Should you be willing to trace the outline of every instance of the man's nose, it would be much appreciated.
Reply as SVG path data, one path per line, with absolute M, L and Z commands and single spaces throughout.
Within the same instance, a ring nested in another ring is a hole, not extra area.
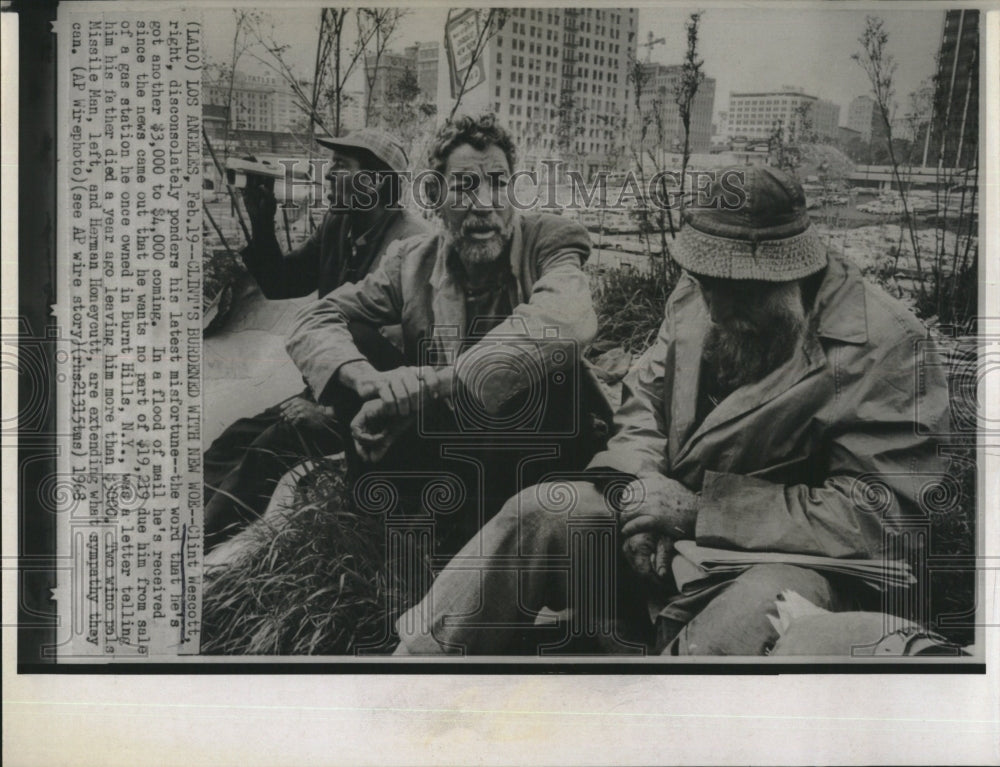
M 498 205 L 498 201 L 491 185 L 487 182 L 481 182 L 470 193 L 472 209 L 477 211 L 486 212 L 492 212 Z

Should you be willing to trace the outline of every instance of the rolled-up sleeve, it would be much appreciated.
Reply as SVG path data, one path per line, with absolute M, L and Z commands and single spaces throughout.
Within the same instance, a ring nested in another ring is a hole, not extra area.
M 403 254 L 397 241 L 387 251 L 379 268 L 357 283 L 348 283 L 302 309 L 295 318 L 286 346 L 288 352 L 312 390 L 318 395 L 323 392 L 341 367 L 349 362 L 365 359 L 354 343 L 348 326 L 348 322 L 361 321 L 380 327 L 399 324 L 402 310 L 401 267 Z
M 943 463 L 937 452 L 938 437 L 951 429 L 947 386 L 941 365 L 923 363 L 917 371 L 913 340 L 897 344 L 879 359 L 870 360 L 868 371 L 857 385 L 847 387 L 840 395 L 842 418 L 831 438 L 827 478 L 820 486 L 778 484 L 754 477 L 708 471 L 705 475 L 699 502 L 695 539 L 702 545 L 742 550 L 779 551 L 841 557 L 873 557 L 885 553 L 888 536 L 904 517 L 926 519 L 928 498 L 954 491 L 942 483 Z

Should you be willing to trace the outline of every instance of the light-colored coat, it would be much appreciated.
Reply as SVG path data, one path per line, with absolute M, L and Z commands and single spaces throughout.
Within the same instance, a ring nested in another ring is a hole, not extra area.
M 711 320 L 699 289 L 691 279 L 683 278 L 669 299 L 659 337 L 626 380 L 627 395 L 615 418 L 616 432 L 605 451 L 592 459 L 591 468 L 610 468 L 640 477 L 661 472 L 700 494 L 695 538 L 700 545 L 734 549 L 802 553 L 841 557 L 872 557 L 884 551 L 884 527 L 891 528 L 901 515 L 921 514 L 921 496 L 941 478 L 942 464 L 937 454 L 938 436 L 949 433 L 949 398 L 942 367 L 920 323 L 906 308 L 863 279 L 857 268 L 832 253 L 812 310 L 812 332 L 789 360 L 758 382 L 737 389 L 694 428 L 703 342 Z
M 343 364 L 364 358 L 353 343 L 347 323 L 359 321 L 381 326 L 401 323 L 404 355 L 409 364 L 424 364 L 429 344 L 436 346 L 436 359 L 454 363 L 466 328 L 465 291 L 447 267 L 447 247 L 443 233 L 437 233 L 397 242 L 386 254 L 379 268 L 357 284 L 344 286 L 305 308 L 297 315 L 286 347 L 314 392 L 322 393 Z M 532 213 L 515 216 L 509 254 L 513 279 L 510 292 L 511 316 L 465 353 L 455 371 L 460 378 L 476 371 L 475 359 L 481 355 L 525 357 L 521 370 L 539 369 L 539 361 L 546 370 L 564 366 L 566 345 L 526 344 L 521 339 L 561 338 L 575 341 L 578 349 L 593 338 L 597 326 L 587 277 L 581 267 L 590 254 L 589 234 L 578 224 L 551 214 Z M 516 364 L 477 381 L 476 391 L 488 411 L 495 412 L 502 404 L 532 383 L 516 373 Z

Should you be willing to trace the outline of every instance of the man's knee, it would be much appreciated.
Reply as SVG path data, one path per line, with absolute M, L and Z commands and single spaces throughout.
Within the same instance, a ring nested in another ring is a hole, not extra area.
M 811 569 L 784 564 L 762 564 L 751 567 L 737 578 L 731 588 L 738 590 L 738 597 L 773 613 L 775 604 L 779 594 L 786 589 L 794 591 L 814 604 L 824 609 L 832 609 L 834 605 L 834 594 L 829 582 L 821 573 Z
M 768 616 L 776 616 L 779 596 L 784 590 L 791 590 L 823 609 L 835 608 L 835 594 L 828 580 L 817 571 L 785 564 L 766 564 L 753 566 L 739 576 L 718 596 L 709 603 L 682 631 L 678 637 L 680 654 L 701 655 L 760 655 L 766 653 L 777 639 L 777 631 Z
M 590 523 L 606 525 L 613 516 L 601 493 L 588 481 L 549 481 L 529 487 L 509 499 L 498 514 L 499 524 L 510 525 L 516 524 L 522 541 L 564 539 L 570 524 L 584 525 Z

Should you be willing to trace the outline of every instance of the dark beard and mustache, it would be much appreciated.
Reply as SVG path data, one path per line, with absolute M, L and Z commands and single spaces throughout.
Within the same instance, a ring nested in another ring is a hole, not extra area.
M 446 225 L 446 234 L 450 246 L 463 263 L 470 266 L 493 263 L 504 253 L 510 238 L 511 227 L 503 225 L 502 221 L 495 218 L 485 219 L 468 216 L 458 226 Z M 469 236 L 474 231 L 493 231 L 498 235 L 486 241 L 478 241 Z
M 742 386 L 759 381 L 790 358 L 806 332 L 807 320 L 798 283 L 791 283 L 775 289 L 762 300 L 756 302 L 746 301 L 741 315 L 733 316 L 722 322 L 711 326 L 705 339 L 702 357 L 704 383 L 709 393 L 720 400 Z

